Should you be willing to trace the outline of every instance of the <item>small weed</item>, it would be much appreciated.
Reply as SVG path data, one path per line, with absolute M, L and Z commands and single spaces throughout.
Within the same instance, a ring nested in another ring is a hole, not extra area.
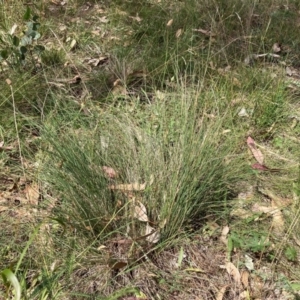
M 38 30 L 41 24 L 37 21 L 39 17 L 36 15 L 32 15 L 31 10 L 28 6 L 27 9 L 23 17 L 23 18 L 26 23 L 26 30 L 24 31 L 22 36 L 17 36 L 16 32 L 17 26 L 16 24 L 11 28 L 10 32 L 2 36 L 0 39 L 1 48 L 0 53 L 0 63 L 2 59 L 10 66 L 13 68 L 19 68 L 25 66 L 26 58 L 29 54 L 29 56 L 34 67 L 36 67 L 35 59 L 34 56 L 35 54 L 40 55 L 41 52 L 45 50 L 44 46 L 37 43 L 37 41 L 41 36 Z
M 290 261 L 295 262 L 297 259 L 297 251 L 294 247 L 290 246 L 289 246 L 285 249 L 284 253 L 285 257 Z

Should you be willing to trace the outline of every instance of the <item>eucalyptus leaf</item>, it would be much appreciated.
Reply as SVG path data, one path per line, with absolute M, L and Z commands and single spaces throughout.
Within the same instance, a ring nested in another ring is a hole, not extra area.
M 27 21 L 30 19 L 31 15 L 31 11 L 30 7 L 27 6 L 26 12 L 25 13 L 23 17 L 24 20 Z
M 36 22 L 35 21 L 32 25 L 32 30 L 37 31 L 39 29 L 40 25 L 40 23 Z
M 41 36 L 41 34 L 39 32 L 35 31 L 34 30 L 34 34 L 33 38 L 34 40 L 38 40 Z
M 16 47 L 18 47 L 20 43 L 20 39 L 16 36 L 13 36 L 13 45 Z
M 9 54 L 8 50 L 5 49 L 0 51 L 0 55 L 2 59 L 7 59 L 9 55 Z
M 21 46 L 26 46 L 32 44 L 32 37 L 30 36 L 23 36 L 20 43 Z
M 21 46 L 20 48 L 20 52 L 23 54 L 24 54 L 28 51 L 26 47 L 25 46 Z

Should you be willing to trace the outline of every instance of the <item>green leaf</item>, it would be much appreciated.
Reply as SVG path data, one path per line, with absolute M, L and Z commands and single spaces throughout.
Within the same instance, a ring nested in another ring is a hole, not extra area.
M 23 17 L 24 20 L 27 21 L 30 19 L 31 15 L 31 9 L 27 6 L 26 12 L 25 13 Z
M 290 283 L 290 285 L 294 292 L 296 292 L 300 291 L 300 283 Z
M 32 17 L 32 19 L 35 23 L 39 18 L 39 16 L 35 15 Z
M 35 31 L 33 32 L 34 34 L 33 39 L 36 40 L 38 40 L 41 36 L 39 32 Z
M 32 37 L 30 36 L 23 36 L 20 43 L 22 47 L 23 46 L 26 46 L 32 44 Z
M 16 47 L 18 47 L 20 42 L 19 38 L 17 36 L 13 36 L 13 45 Z
M 231 235 L 228 236 L 227 245 L 227 257 L 230 261 L 231 254 L 233 250 L 234 246 L 233 240 Z
M 25 61 L 25 54 L 23 53 L 20 54 L 20 59 L 21 61 Z
M 285 251 L 284 253 L 287 259 L 291 261 L 296 261 L 297 259 L 297 252 L 295 248 L 290 246 L 288 246 Z
M 40 25 L 40 23 L 36 22 L 35 21 L 32 25 L 32 30 L 37 31 L 39 29 Z
M 1 58 L 6 59 L 8 58 L 9 54 L 8 50 L 4 49 L 5 50 L 1 50 L 0 53 Z
M 9 269 L 6 269 L 1 272 L 1 273 L 3 280 L 6 286 L 8 286 L 8 282 L 14 287 L 15 293 L 15 300 L 20 300 L 21 298 L 21 287 L 19 282 L 17 278 L 13 272 Z
M 38 52 L 39 53 L 43 52 L 45 49 L 45 47 L 41 45 L 35 45 L 34 47 L 34 51 Z
M 27 52 L 27 48 L 25 46 L 21 46 L 20 48 L 20 52 L 23 54 L 25 54 Z

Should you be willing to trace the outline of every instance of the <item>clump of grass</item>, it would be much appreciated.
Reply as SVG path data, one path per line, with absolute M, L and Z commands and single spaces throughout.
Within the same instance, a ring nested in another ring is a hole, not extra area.
M 233 134 L 229 139 L 222 134 L 222 126 L 225 119 L 231 116 L 225 112 L 218 120 L 211 121 L 203 116 L 202 97 L 196 93 L 186 91 L 179 95 L 175 93 L 167 95 L 165 99 L 152 102 L 140 109 L 140 115 L 124 110 L 109 110 L 100 115 L 97 122 L 74 132 L 62 127 L 58 132 L 48 136 L 53 148 L 49 154 L 49 162 L 44 169 L 52 188 L 60 194 L 61 204 L 56 211 L 65 222 L 84 232 L 106 239 L 111 235 L 128 235 L 128 227 L 140 229 L 133 238 L 144 235 L 143 224 L 135 219 L 129 208 L 134 198 L 145 205 L 150 222 L 161 235 L 161 242 L 173 237 L 187 226 L 200 224 L 203 217 L 222 208 L 230 193 L 235 182 L 240 179 L 244 165 L 234 153 L 236 138 Z M 131 183 L 146 184 L 146 190 L 125 192 L 112 190 L 110 186 Z M 104 165 L 111 167 L 119 174 L 118 179 L 108 179 L 102 169 Z

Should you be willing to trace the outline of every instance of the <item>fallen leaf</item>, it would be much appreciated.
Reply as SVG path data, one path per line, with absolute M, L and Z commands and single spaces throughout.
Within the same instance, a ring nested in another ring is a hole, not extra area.
M 245 109 L 243 106 L 239 112 L 238 111 L 238 116 L 241 117 L 249 117 L 249 114 L 248 114 L 246 109 Z
M 243 291 L 241 294 L 240 292 L 239 299 L 250 299 L 249 291 L 247 290 Z
M 144 222 L 148 222 L 149 221 L 148 218 L 146 208 L 141 202 L 137 201 L 138 202 L 136 206 L 135 204 L 134 211 L 134 218 L 136 218 L 140 221 Z
M 193 31 L 202 33 L 203 34 L 209 37 L 213 37 L 217 35 L 213 33 L 209 30 L 199 29 L 193 29 Z
M 151 234 L 148 236 L 147 236 L 146 240 L 151 243 L 157 243 L 159 241 L 160 237 L 160 235 L 158 231 L 157 231 L 153 228 L 147 223 L 146 229 L 145 231 L 145 235 Z
M 77 41 L 74 39 L 73 39 L 70 44 L 70 50 L 74 50 L 75 49 L 77 45 Z
M 254 264 L 252 258 L 246 254 L 245 255 L 245 264 L 246 268 L 250 271 L 253 271 L 254 269 Z
M 112 179 L 116 178 L 118 174 L 113 168 L 105 166 L 103 166 L 102 169 L 105 174 L 108 178 Z
M 155 93 L 156 98 L 159 100 L 164 100 L 166 98 L 166 94 L 158 90 L 156 90 Z
M 240 218 L 242 219 L 246 219 L 252 216 L 253 214 L 247 210 L 246 210 L 242 208 L 236 208 L 238 209 L 233 209 L 230 214 L 231 216 L 235 216 Z
M 100 251 L 106 249 L 108 248 L 104 245 L 100 245 L 97 249 L 97 251 Z
M 258 150 L 255 144 L 255 141 L 249 136 L 247 139 L 247 144 L 253 155 L 255 159 L 256 159 L 259 164 L 263 165 L 264 158 L 263 155 L 259 149 Z
M 182 34 L 183 30 L 182 29 L 178 29 L 176 32 L 175 36 L 177 37 L 175 38 L 179 38 Z
M 173 19 L 171 19 L 167 22 L 166 26 L 169 27 L 173 24 Z
M 109 264 L 110 268 L 114 270 L 118 270 L 124 268 L 126 266 L 127 266 L 128 263 L 123 261 L 116 261 L 118 262 L 113 262 Z
M 32 183 L 31 185 L 27 185 L 24 190 L 25 195 L 27 200 L 28 200 L 28 203 L 34 205 L 38 205 L 38 201 L 40 196 L 39 189 L 39 187 L 37 183 Z
M 227 262 L 225 266 L 226 269 L 228 273 L 234 280 L 236 284 L 240 285 L 241 281 L 241 276 L 238 269 L 235 267 L 233 263 L 229 262 Z
M 14 24 L 11 29 L 10 31 L 10 35 L 14 35 L 15 31 L 18 26 L 17 24 Z
M 9 209 L 9 207 L 7 206 L 0 206 L 0 213 Z
M 101 23 L 108 23 L 109 22 L 109 18 L 108 20 L 107 16 L 102 16 L 104 17 L 100 17 L 99 20 Z
M 233 85 L 239 87 L 241 87 L 241 83 L 235 76 L 232 80 Z
M 230 285 L 225 285 L 227 286 L 223 286 L 218 292 L 217 297 L 216 295 L 216 300 L 223 300 L 224 294 L 225 294 L 227 289 L 229 286 Z
M 281 48 L 279 44 L 280 43 L 274 43 L 273 47 L 272 45 L 272 50 L 274 53 L 278 53 L 281 52 Z
M 249 284 L 249 275 L 248 271 L 244 271 L 246 270 L 242 271 L 241 277 L 241 281 L 244 287 L 244 288 L 248 288 Z
M 252 169 L 263 171 L 275 172 L 279 172 L 281 170 L 279 169 L 273 169 L 269 168 L 266 166 L 259 163 L 255 163 L 251 165 Z
M 293 72 L 291 68 L 290 67 L 286 67 L 286 75 L 291 76 L 293 75 Z
M 284 220 L 282 212 L 278 209 L 275 213 L 272 214 L 272 227 L 276 235 L 280 235 L 283 234 L 285 226 L 284 225 Z
M 130 18 L 140 23 L 142 20 L 143 19 L 139 17 L 139 16 L 137 12 L 136 17 L 129 16 L 129 18 Z
M 227 244 L 227 236 L 229 232 L 230 231 L 229 226 L 227 226 L 227 225 L 223 227 L 222 232 L 220 238 L 221 242 L 223 242 L 226 246 Z
M 285 207 L 289 205 L 293 202 L 291 199 L 283 198 L 274 194 L 271 190 L 265 189 L 260 187 L 259 186 L 258 191 L 272 200 L 272 206 L 275 207 L 275 206 L 279 208 Z
M 275 234 L 280 235 L 283 233 L 284 229 L 284 220 L 283 215 L 281 211 L 276 205 L 274 201 L 272 201 L 272 205 L 271 207 L 263 206 L 258 205 L 260 204 L 255 203 L 252 207 L 252 211 L 257 212 L 262 212 L 268 214 L 272 216 L 272 227 L 274 231 Z

